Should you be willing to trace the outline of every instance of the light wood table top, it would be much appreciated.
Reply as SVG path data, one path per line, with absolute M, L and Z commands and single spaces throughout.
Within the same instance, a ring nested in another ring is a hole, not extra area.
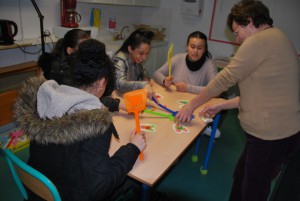
M 144 161 L 137 160 L 133 168 L 129 174 L 129 176 L 149 186 L 153 186 L 167 171 L 172 165 L 178 157 L 180 157 L 189 146 L 199 135 L 206 125 L 199 116 L 200 106 L 194 111 L 195 118 L 189 123 L 182 124 L 188 127 L 190 133 L 176 133 L 173 129 L 174 122 L 171 121 L 167 118 L 161 117 L 151 114 L 146 113 L 140 114 L 140 124 L 156 124 L 156 132 L 146 132 L 147 147 L 144 152 Z M 120 112 L 116 112 L 113 117 L 113 122 L 120 136 L 120 141 L 113 137 L 111 142 L 110 153 L 111 155 L 121 146 L 128 143 L 130 134 L 135 128 L 135 124 L 134 115 L 120 110 Z M 175 87 L 171 87 L 170 89 L 164 88 L 154 82 L 152 82 L 155 92 L 164 98 L 159 99 L 160 103 L 175 111 L 180 110 L 178 100 L 190 100 L 197 95 L 194 94 L 184 93 L 176 91 Z M 204 105 L 221 101 L 221 99 L 213 99 Z M 157 109 L 156 112 L 167 113 L 161 110 Z

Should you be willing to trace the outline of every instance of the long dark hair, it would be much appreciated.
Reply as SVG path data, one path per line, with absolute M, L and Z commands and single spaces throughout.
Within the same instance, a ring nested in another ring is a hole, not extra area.
M 67 59 L 70 55 L 68 55 L 67 50 L 68 47 L 75 48 L 78 46 L 80 40 L 89 38 L 89 34 L 86 32 L 80 29 L 72 29 L 65 34 L 64 38 L 59 39 L 56 44 L 55 47 L 51 53 L 47 53 L 47 52 L 41 55 L 38 60 L 38 65 L 42 68 L 44 77 L 47 79 L 53 79 L 60 84 L 62 83 L 66 83 L 69 78 L 70 72 L 70 68 L 68 64 Z
M 232 27 L 233 21 L 234 21 L 240 25 L 246 26 L 250 23 L 250 19 L 251 19 L 255 27 L 259 29 L 260 25 L 267 24 L 271 26 L 273 25 L 273 19 L 270 17 L 269 10 L 261 1 L 251 0 L 244 0 L 234 5 L 231 10 L 227 18 L 227 25 L 232 32 Z
M 192 38 L 199 38 L 204 40 L 205 42 L 205 51 L 203 55 L 204 56 L 208 58 L 212 58 L 212 56 L 210 52 L 208 50 L 207 36 L 203 33 L 199 31 L 195 31 L 191 33 L 188 37 L 187 41 L 187 45 L 189 44 L 189 40 Z
M 151 42 L 154 36 L 154 32 L 151 31 L 146 29 L 138 29 L 136 30 L 130 34 L 130 35 L 124 42 L 120 48 L 116 53 L 120 52 L 121 51 L 127 53 L 128 53 L 128 48 L 130 45 L 133 50 L 140 46 L 141 43 L 146 43 L 150 45 L 151 45 Z
M 73 29 L 69 31 L 64 35 L 64 38 L 61 38 L 57 43 L 55 47 L 52 52 L 52 55 L 55 56 L 60 55 L 63 51 L 66 55 L 67 53 L 67 49 L 68 47 L 72 48 L 76 48 L 78 45 L 80 40 L 89 38 L 89 34 L 83 30 L 79 29 Z

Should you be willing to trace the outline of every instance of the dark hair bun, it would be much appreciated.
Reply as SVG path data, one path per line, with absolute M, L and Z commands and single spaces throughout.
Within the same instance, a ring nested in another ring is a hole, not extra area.
M 100 60 L 107 59 L 107 55 L 105 49 L 106 49 L 105 44 L 102 43 L 94 39 L 89 39 L 88 41 L 84 41 L 81 43 L 80 44 L 78 49 L 77 54 L 79 58 L 80 59 L 96 61 L 96 62 Z
M 110 95 L 114 89 L 115 80 L 114 76 L 115 72 L 115 68 L 111 60 L 107 54 L 106 55 L 105 45 L 101 42 L 94 39 L 89 39 L 80 43 L 77 53 L 73 55 L 72 64 L 71 63 L 72 69 L 73 86 L 78 87 L 91 85 L 98 80 L 103 78 L 107 78 L 107 82 L 106 89 L 104 95 Z

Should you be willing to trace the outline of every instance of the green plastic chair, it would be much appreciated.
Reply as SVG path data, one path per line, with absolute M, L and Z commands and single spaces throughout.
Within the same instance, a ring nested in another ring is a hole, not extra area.
M 37 195 L 46 200 L 53 201 L 61 201 L 61 200 L 60 196 L 54 184 L 44 175 L 27 164 L 21 160 L 16 156 L 8 149 L 4 149 L 3 152 L 13 177 L 22 195 L 25 200 L 28 200 L 28 196 L 26 191 L 24 185 L 33 192 Z

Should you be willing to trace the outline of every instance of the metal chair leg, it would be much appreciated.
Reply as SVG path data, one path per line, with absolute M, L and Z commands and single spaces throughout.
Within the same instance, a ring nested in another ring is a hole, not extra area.
M 209 159 L 212 149 L 213 143 L 215 139 L 215 135 L 217 130 L 217 128 L 221 114 L 219 112 L 215 117 L 215 118 L 212 125 L 212 132 L 210 138 L 209 143 L 206 154 L 203 167 L 201 167 L 201 170 L 200 170 L 203 175 L 206 175 L 208 172 L 207 168 Z
M 142 184 L 142 190 L 143 188 L 142 197 L 142 201 L 149 201 L 150 199 L 150 194 L 151 188 L 145 184 Z
M 198 160 L 198 154 L 199 150 L 200 140 L 201 135 L 200 135 L 197 140 L 196 145 L 194 152 L 194 154 L 192 156 L 192 160 L 193 162 L 197 162 Z

